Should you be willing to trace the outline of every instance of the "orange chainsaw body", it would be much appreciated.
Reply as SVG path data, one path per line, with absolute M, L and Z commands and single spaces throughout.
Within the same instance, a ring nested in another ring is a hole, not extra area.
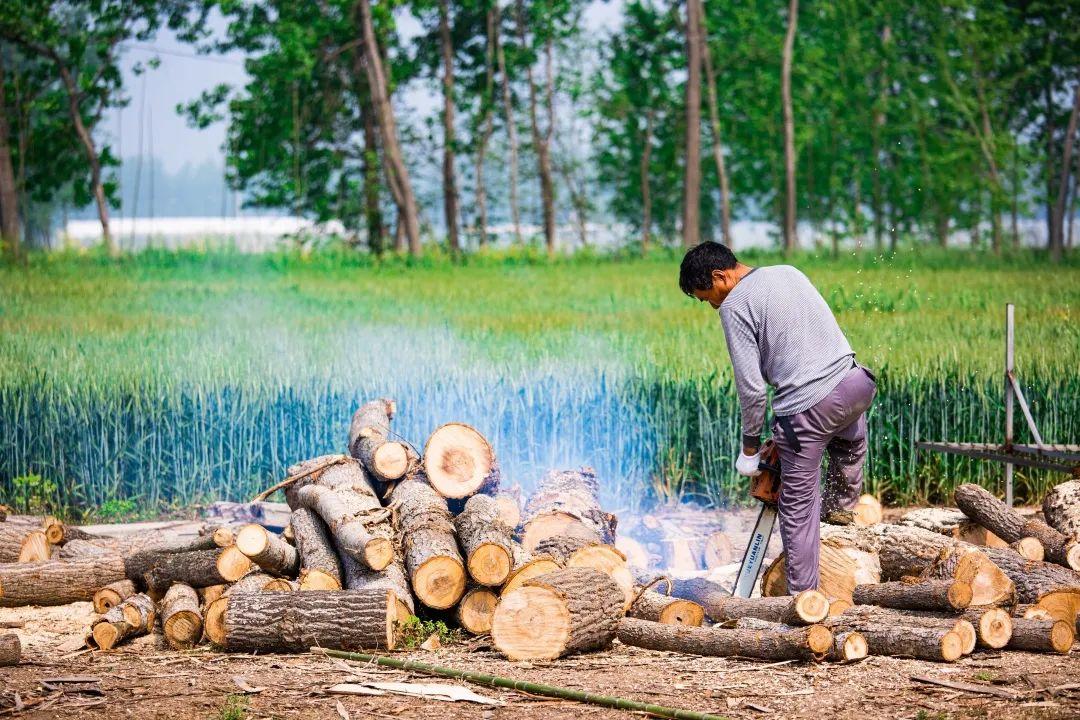
M 778 503 L 781 484 L 780 461 L 778 449 L 771 438 L 763 444 L 760 454 L 759 474 L 751 479 L 750 492 L 752 497 L 766 504 L 774 505 Z

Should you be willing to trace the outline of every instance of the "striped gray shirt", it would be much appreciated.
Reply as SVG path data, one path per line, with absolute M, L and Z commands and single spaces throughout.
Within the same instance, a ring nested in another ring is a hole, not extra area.
M 738 282 L 719 309 L 741 405 L 744 437 L 760 437 L 765 415 L 767 383 L 775 388 L 772 405 L 774 414 L 779 416 L 796 414 L 812 407 L 836 387 L 853 364 L 854 353 L 825 300 L 802 272 L 790 265 L 755 268 Z

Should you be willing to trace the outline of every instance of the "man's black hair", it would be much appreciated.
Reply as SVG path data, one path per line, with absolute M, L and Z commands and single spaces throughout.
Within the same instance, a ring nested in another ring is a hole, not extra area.
M 701 291 L 710 289 L 713 283 L 711 274 L 715 270 L 726 270 L 734 268 L 738 262 L 735 256 L 727 246 L 713 241 L 705 241 L 688 250 L 681 262 L 679 284 L 680 288 L 686 295 L 691 296 L 695 290 Z

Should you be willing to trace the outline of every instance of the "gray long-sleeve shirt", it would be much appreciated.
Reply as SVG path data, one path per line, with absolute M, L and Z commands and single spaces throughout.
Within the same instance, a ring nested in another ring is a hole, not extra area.
M 744 437 L 760 437 L 765 416 L 767 383 L 775 388 L 772 405 L 775 416 L 793 415 L 812 407 L 836 387 L 853 364 L 854 353 L 825 300 L 802 272 L 789 265 L 756 268 L 738 282 L 719 309 L 741 405 Z

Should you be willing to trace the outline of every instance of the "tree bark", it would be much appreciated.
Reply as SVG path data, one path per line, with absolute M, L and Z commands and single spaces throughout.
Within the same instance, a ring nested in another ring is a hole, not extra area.
M 501 591 L 501 595 L 505 595 L 521 586 L 530 579 L 561 569 L 561 565 L 549 555 L 533 555 L 516 542 L 513 547 L 513 557 L 514 563 L 513 568 Z
M 416 612 L 416 607 L 413 594 L 402 561 L 395 556 L 394 562 L 381 571 L 374 571 L 364 567 L 347 556 L 342 556 L 343 580 L 345 589 L 352 591 L 380 589 L 392 591 L 397 603 L 399 620 L 403 620 Z
M 752 630 L 782 633 L 795 640 L 801 645 L 805 644 L 816 656 L 823 656 L 831 652 L 834 647 L 834 637 L 832 632 L 823 625 L 815 624 L 804 626 L 795 626 L 754 617 L 743 617 L 724 622 L 720 627 L 727 629 Z
M 687 50 L 687 76 L 685 94 L 686 114 L 684 179 L 683 184 L 683 246 L 689 248 L 700 243 L 700 191 L 701 179 L 700 156 L 701 74 L 701 55 L 702 45 L 700 21 L 703 14 L 699 7 L 700 0 L 687 0 L 686 46 Z
M 488 215 L 487 210 L 487 197 L 484 172 L 488 143 L 493 132 L 494 114 L 493 108 L 494 96 L 494 72 L 498 10 L 496 2 L 491 2 L 485 14 L 486 35 L 485 56 L 485 82 L 483 98 L 484 113 L 477 144 L 475 173 L 476 177 L 475 200 L 477 207 L 478 243 L 482 248 L 487 242 Z
M 665 595 L 655 591 L 649 590 L 640 594 L 633 603 L 628 613 L 630 617 L 666 624 L 675 624 L 698 627 L 702 625 L 705 613 L 701 605 L 692 601 Z
M 901 581 L 857 585 L 853 593 L 853 600 L 856 605 L 875 605 L 883 607 L 913 610 L 960 610 L 970 605 L 973 592 L 969 583 L 955 580 L 944 580 L 926 579 L 917 582 Z
M 794 121 L 791 84 L 791 76 L 794 44 L 797 27 L 798 13 L 798 0 L 789 0 L 787 29 L 783 47 L 781 77 L 781 96 L 783 112 L 784 136 L 785 178 L 784 248 L 788 254 L 798 248 L 797 225 L 796 166 L 796 154 L 794 132 Z
M 546 45 L 545 52 L 548 81 L 547 97 L 549 108 L 548 127 L 542 131 L 539 122 L 539 108 L 538 89 L 534 78 L 532 62 L 526 65 L 526 79 L 529 92 L 529 111 L 533 142 L 537 158 L 537 166 L 540 184 L 542 209 L 542 221 L 546 248 L 549 255 L 554 253 L 555 243 L 554 192 L 550 154 L 550 141 L 554 126 L 551 94 L 552 52 L 550 38 Z M 515 11 L 519 39 L 523 47 L 527 47 L 527 37 L 525 28 L 524 7 L 522 0 L 516 0 Z
M 21 660 L 21 643 L 18 635 L 12 633 L 8 634 L 0 635 L 0 667 L 18 665 Z
M 218 600 L 205 619 L 207 637 L 216 645 L 228 651 L 294 653 L 305 652 L 314 646 L 350 651 L 381 649 L 393 650 L 395 646 L 394 628 L 397 608 L 393 593 L 383 589 L 361 591 L 315 591 L 292 593 L 234 593 Z
M 650 240 L 652 225 L 652 200 L 650 184 L 650 172 L 652 149 L 652 141 L 655 113 L 655 109 L 649 108 L 646 112 L 646 127 L 642 143 L 642 153 L 639 168 L 639 180 L 641 189 L 642 209 L 642 253 L 648 253 L 650 246 Z
M 532 551 L 540 541 L 550 537 L 562 535 L 576 536 L 604 544 L 613 544 L 617 519 L 614 515 L 602 511 L 599 501 L 599 485 L 595 471 L 591 468 L 583 467 L 576 471 L 550 471 L 541 478 L 535 491 L 526 504 L 522 517 L 522 543 L 526 551 Z
M 444 210 L 447 227 L 449 250 L 453 256 L 460 252 L 460 242 L 458 232 L 458 201 L 456 183 L 454 140 L 454 107 L 453 90 L 454 86 L 453 65 L 453 45 L 450 26 L 450 13 L 448 0 L 439 0 L 439 31 L 443 70 L 442 82 L 444 98 L 443 127 L 444 132 L 443 177 Z
M 462 628 L 475 635 L 488 634 L 491 630 L 492 622 L 499 597 L 496 592 L 489 588 L 483 587 L 474 587 L 466 592 L 457 606 L 456 615 L 458 621 Z
M 1048 524 L 1065 536 L 1074 540 L 1080 539 L 1080 480 L 1070 480 L 1053 487 L 1044 498 L 1042 507 L 1044 516 Z
M 702 593 L 693 599 L 701 604 L 707 614 L 716 621 L 733 620 L 744 617 L 752 617 L 764 620 L 791 625 L 806 625 L 818 622 L 827 616 L 829 611 L 829 601 L 824 595 L 816 590 L 805 590 L 794 596 L 744 598 L 729 596 L 715 592 Z
M 500 518 L 498 505 L 493 497 L 485 495 L 474 495 L 466 502 L 463 511 L 454 519 L 457 535 L 470 575 L 475 582 L 485 586 L 499 586 L 503 584 L 512 570 L 513 556 L 512 529 L 504 524 Z
M 858 605 L 847 609 L 844 613 L 834 618 L 839 624 L 851 619 L 862 621 L 877 622 L 884 625 L 898 625 L 914 627 L 937 628 L 953 631 L 961 638 L 962 654 L 970 654 L 976 647 L 978 636 L 974 624 L 965 618 L 954 615 L 938 614 L 926 611 L 904 610 L 880 607 L 875 605 Z
M 730 197 L 729 184 L 724 157 L 716 87 L 717 83 L 712 61 L 704 12 L 704 4 L 699 0 L 694 0 L 698 10 L 701 14 L 699 21 L 702 45 L 701 53 L 705 74 L 708 106 L 713 137 L 712 152 L 716 166 L 718 179 L 720 187 L 721 231 L 723 242 L 731 248 L 732 244 Z
M 872 619 L 850 618 L 846 614 L 839 617 L 829 618 L 823 623 L 835 632 L 855 631 L 862 634 L 867 642 L 868 653 L 872 655 L 903 656 L 938 662 L 952 662 L 963 656 L 964 640 L 949 628 L 941 627 L 922 627 L 886 624 Z
M 266 572 L 277 577 L 296 578 L 300 568 L 300 556 L 298 550 L 279 536 L 271 533 L 262 526 L 255 524 L 245 525 L 237 534 L 235 545 L 240 551 Z
M 454 525 L 445 500 L 429 486 L 416 480 L 406 480 L 396 486 L 391 496 L 391 503 L 396 507 L 395 518 L 397 536 L 403 548 L 405 564 L 413 591 L 422 604 L 435 609 L 446 609 L 456 604 L 465 591 L 466 581 L 465 567 L 458 549 Z
M 428 484 L 443 497 L 451 499 L 467 498 L 478 493 L 494 494 L 498 489 L 500 474 L 497 461 L 491 445 L 474 427 L 460 423 L 449 423 L 441 426 L 432 433 L 425 446 L 423 464 Z
M 958 506 L 970 517 L 1009 543 L 1013 543 L 1027 537 L 1033 537 L 1041 542 L 1048 560 L 1073 570 L 1080 570 L 1080 544 L 1037 519 L 1025 517 L 978 485 L 964 484 L 956 489 L 955 498 Z
M 111 650 L 125 640 L 152 632 L 157 616 L 154 602 L 146 594 L 137 594 L 126 599 L 119 605 L 111 609 L 93 624 L 87 642 L 92 647 L 105 651 Z
M 617 637 L 623 644 L 647 649 L 697 655 L 726 657 L 735 656 L 774 661 L 791 660 L 821 660 L 823 656 L 809 647 L 809 633 L 803 628 L 787 631 L 747 629 L 720 629 L 656 623 L 635 618 L 624 618 L 618 624 Z
M 1072 155 L 1080 109 L 1080 83 L 1074 88 L 1073 103 L 1065 136 L 1063 142 L 1062 161 L 1056 201 L 1053 208 L 1051 223 L 1050 248 L 1050 258 L 1052 262 L 1058 262 L 1062 259 L 1064 244 L 1064 221 L 1066 201 L 1071 170 Z
M 985 552 L 995 565 L 1011 579 L 1015 585 L 1017 602 L 1034 604 L 1047 609 L 1054 618 L 1072 623 L 1080 610 L 1080 574 L 1051 563 L 1026 560 L 1010 549 L 999 549 L 987 548 Z
M 137 593 L 134 583 L 129 579 L 124 579 L 107 585 L 98 590 L 93 597 L 94 611 L 102 615 L 123 602 L 123 601 Z
M 63 561 L 50 560 L 45 562 L 0 564 L 0 607 L 17 607 L 27 605 L 56 606 L 79 601 L 92 601 L 95 593 L 102 587 L 125 578 L 123 557 L 117 556 L 81 560 Z
M 11 130 L 8 115 L 6 84 L 6 73 L 2 57 L 0 57 L 0 242 L 9 256 L 17 259 L 20 255 L 20 215 L 18 186 L 16 180 L 9 141 Z
M 202 633 L 202 615 L 196 590 L 182 583 L 175 583 L 169 589 L 162 601 L 162 630 L 168 644 L 175 649 L 185 649 L 193 647 L 200 640 Z
M 512 93 L 505 58 L 505 54 L 499 33 L 501 26 L 501 13 L 498 2 L 495 2 L 495 28 L 496 54 L 499 74 L 501 79 L 504 120 L 507 129 L 509 150 L 509 202 L 515 238 L 515 243 L 519 246 L 523 244 L 517 191 L 518 183 L 518 145 L 516 123 L 514 118 Z
M 589 568 L 574 568 L 561 570 L 526 581 L 523 586 L 502 596 L 494 614 L 491 631 L 492 643 L 510 660 L 551 660 L 573 653 L 606 648 L 614 640 L 619 620 L 624 614 L 624 596 L 621 588 L 603 572 Z
M 218 564 L 219 556 L 225 551 L 217 549 L 162 554 L 150 569 L 146 570 L 142 576 L 130 578 L 139 581 L 144 581 L 151 591 L 164 593 L 175 581 L 194 587 L 202 587 L 229 582 L 238 578 L 224 576 Z
M 342 588 L 342 574 L 341 561 L 336 551 L 327 526 L 317 514 L 307 508 L 299 508 L 293 511 L 291 524 L 295 538 L 296 547 L 300 555 L 301 565 L 299 577 L 301 590 L 336 590 Z
M 1071 624 L 1058 620 L 1022 619 L 1013 619 L 1013 632 L 1007 648 L 1011 650 L 1021 650 L 1035 652 L 1056 652 L 1062 654 L 1068 654 L 1075 640 L 1075 630 Z

